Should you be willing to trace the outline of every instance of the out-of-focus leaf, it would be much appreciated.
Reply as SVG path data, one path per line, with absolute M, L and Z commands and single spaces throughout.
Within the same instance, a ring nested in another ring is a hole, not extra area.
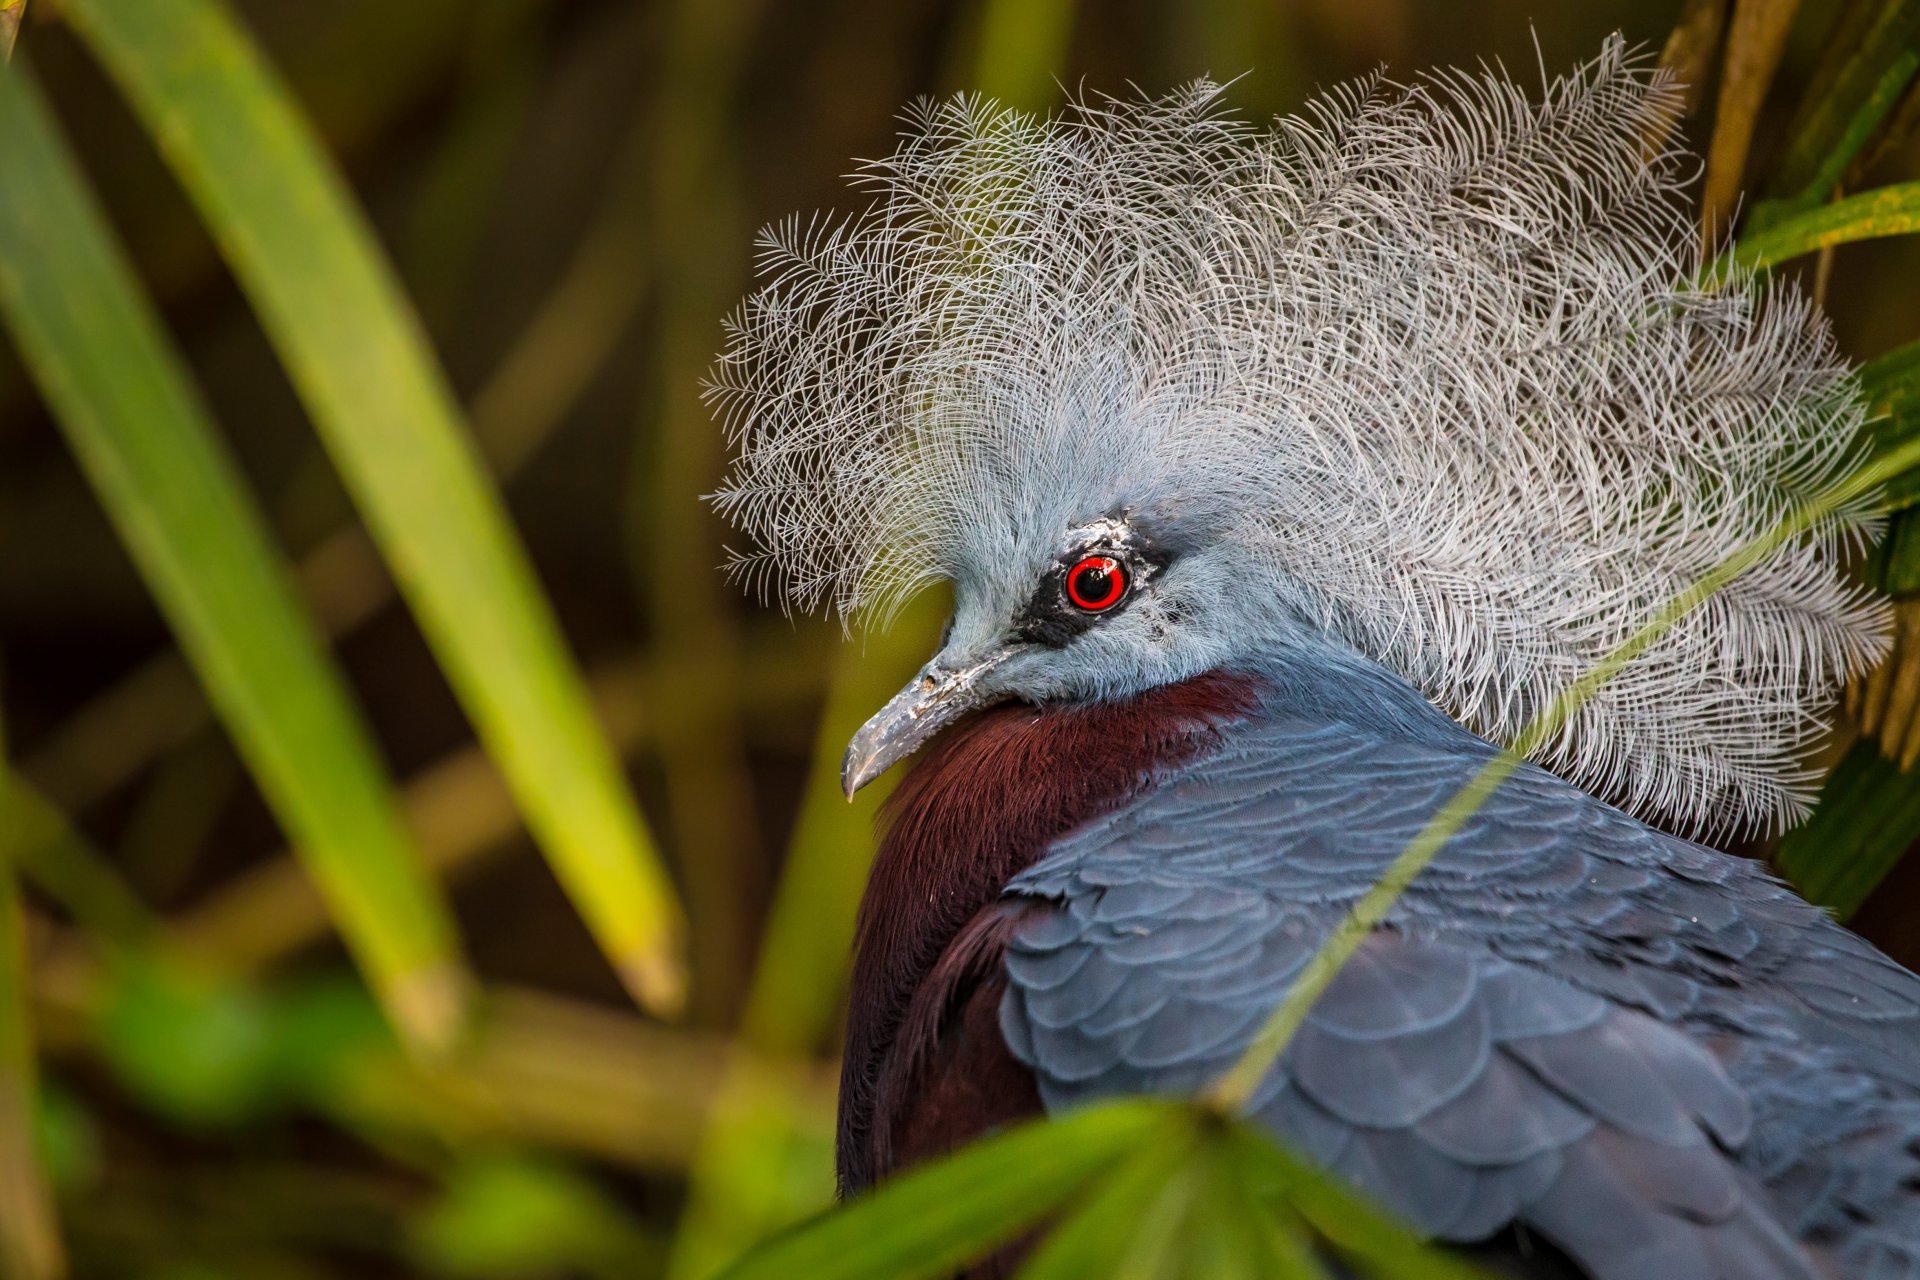
M 1858 740 L 1827 776 L 1811 817 L 1782 838 L 1775 855 L 1775 865 L 1806 898 L 1829 908 L 1842 920 L 1853 914 L 1920 836 L 1920 777 L 1903 772 L 1873 739 Z
M 477 1280 L 515 1280 L 565 1274 L 636 1274 L 647 1245 L 641 1233 L 595 1183 L 555 1161 L 498 1155 L 467 1160 L 455 1168 L 440 1196 L 409 1225 L 412 1254 L 434 1273 Z
M 1715 246 L 1740 189 L 1756 120 L 1778 65 L 1788 31 L 1798 7 L 1798 0 L 1734 0 L 1701 202 L 1702 238 L 1707 247 Z
M 0 61 L 10 61 L 24 12 L 26 0 L 0 0 Z
M 1773 170 L 1768 186 L 1769 199 L 1756 206 L 1747 223 L 1755 231 L 1828 199 L 1841 182 L 1848 169 L 1898 102 L 1920 66 L 1920 0 L 1857 0 L 1837 22 L 1824 57 Z
M 855 915 L 874 852 L 875 822 L 898 774 L 878 779 L 849 802 L 841 789 L 840 762 L 852 734 L 933 654 L 948 605 L 946 592 L 929 590 L 907 605 L 886 633 L 843 644 L 833 658 L 834 674 L 816 736 L 809 776 L 776 901 L 763 936 L 763 951 L 742 1025 L 743 1035 L 764 1052 L 801 1055 L 816 1051 L 834 1023 L 849 975 Z
M 1219 1150 L 1209 1164 L 1210 1181 L 1194 1204 L 1187 1274 L 1197 1280 L 1326 1280 L 1329 1276 L 1291 1212 L 1260 1201 L 1238 1148 L 1243 1139 L 1223 1131 L 1213 1138 Z
M 203 970 L 161 951 L 128 951 L 117 956 L 100 986 L 102 1001 L 94 1020 L 94 1034 L 102 1054 L 135 1096 L 176 1123 L 193 1128 L 231 1128 L 298 1107 L 332 1111 L 358 1072 L 372 1064 L 414 1072 L 421 1067 L 402 1058 L 375 1001 L 362 986 L 341 974 L 327 974 L 268 987 L 243 983 Z M 450 1067 L 443 1063 L 435 1068 L 443 1079 Z
M 124 962 L 96 1027 L 100 1051 L 130 1090 L 154 1110 L 180 1124 L 195 1127 L 231 1127 L 256 1117 L 275 1098 L 273 1024 L 268 1002 L 255 990 L 171 964 L 150 954 Z
M 395 1046 L 367 990 L 346 975 L 326 974 L 274 991 L 271 1009 L 272 1025 L 267 1054 L 261 1065 L 271 1094 L 277 1098 L 308 1100 L 324 1106 L 331 1097 L 342 1072 L 350 1071 L 371 1055 L 391 1054 Z
M 0 827 L 0 857 L 12 861 L 20 876 L 64 911 L 77 924 L 101 936 L 123 942 L 138 940 L 153 930 L 152 914 L 103 856 L 76 831 L 66 817 L 17 774 L 0 779 L 0 786 L 10 787 L 11 803 L 7 825 Z
M 80 1096 L 62 1086 L 57 1078 L 39 1078 L 34 1123 L 35 1142 L 50 1185 L 62 1194 L 96 1183 L 103 1169 L 102 1136 L 99 1123 Z
M 419 1046 L 443 1047 L 456 1026 L 465 987 L 449 914 L 409 845 L 372 744 L 355 714 L 344 686 L 295 602 L 285 566 L 273 550 L 240 478 L 79 176 L 24 66 L 13 66 L 0 82 L 0 307 L 80 460 L 274 809 L 325 890 L 345 936 L 398 1025 Z
M 1879 404 L 1903 404 L 1920 402 L 1920 342 L 1912 342 L 1866 362 L 1858 371 L 1863 391 L 1870 401 Z
M 51 1280 L 65 1272 L 63 1250 L 36 1138 L 37 1089 L 34 1036 L 29 1009 L 27 954 L 24 920 L 12 866 L 0 856 L 0 1274 L 12 1280 Z M 8 775 L 0 768 L 0 831 L 12 820 Z
M 1911 512 L 1903 511 L 1894 517 L 1871 563 L 1882 588 L 1894 596 L 1905 595 L 1920 591 L 1920 522 L 1914 519 Z
M 281 85 L 228 14 L 211 0 L 76 0 L 67 9 L 74 24 L 128 94 L 220 242 L 482 739 L 499 763 L 563 886 L 636 998 L 658 1008 L 676 1007 L 682 991 L 679 908 L 612 753 L 593 721 L 580 678 L 497 496 L 463 431 L 458 411 L 363 220 Z
M 762 1074 L 736 1054 L 730 1058 L 691 1169 L 689 1200 L 674 1237 L 667 1275 L 673 1278 L 711 1276 L 748 1246 L 815 1213 L 834 1198 L 831 1118 L 806 1115 L 804 1099 L 768 1088 Z
M 1130 1100 L 1097 1105 L 1053 1120 L 1028 1122 L 890 1180 L 875 1191 L 768 1242 L 722 1273 L 729 1280 L 911 1280 L 948 1274 L 1041 1220 L 1105 1167 L 1173 1141 L 1190 1121 L 1178 1108 L 1162 1102 Z
M 1428 1245 L 1333 1178 L 1309 1168 L 1254 1128 L 1245 1125 L 1235 1130 L 1236 1163 L 1250 1184 L 1277 1198 L 1364 1275 L 1385 1280 L 1489 1280 L 1483 1271 Z
M 1136 1223 L 1127 1250 L 1113 1276 L 1114 1280 L 1202 1280 L 1199 1275 L 1189 1271 L 1186 1264 L 1194 1257 L 1195 1208 L 1199 1199 L 1207 1193 L 1212 1152 L 1204 1147 L 1191 1150 L 1188 1159 L 1162 1158 L 1171 1167 L 1160 1194 Z
M 1896 607 L 1897 624 L 1893 649 L 1876 669 L 1848 689 L 1848 710 L 1858 719 L 1864 737 L 1880 741 L 1882 752 L 1904 772 L 1920 758 L 1920 600 L 1901 599 Z M 1859 371 L 1863 395 L 1876 418 L 1872 427 L 1874 452 L 1881 453 L 1911 441 L 1920 429 L 1920 345 L 1910 344 L 1869 362 Z M 1881 490 L 1882 501 L 1894 512 L 1885 534 L 1868 559 L 1864 576 L 1897 598 L 1920 595 L 1920 514 L 1910 509 L 1920 498 L 1920 468 L 1893 477 Z M 1895 858 L 1920 832 L 1885 831 L 1877 839 L 1883 858 Z
M 1920 182 L 1905 182 L 1867 191 L 1791 216 L 1739 241 L 1732 254 L 1734 261 L 1745 266 L 1771 266 L 1833 245 L 1920 231 Z
M 1010 106 L 1031 110 L 1041 108 L 1051 95 L 1073 33 L 1075 5 L 1068 0 L 989 0 L 982 12 L 975 90 Z
M 1873 451 L 1881 453 L 1909 441 L 1920 432 L 1920 342 L 1913 342 L 1869 361 L 1858 370 L 1863 395 L 1876 418 L 1871 427 Z M 1898 510 L 1920 501 L 1920 468 L 1892 477 L 1882 489 L 1882 500 L 1889 509 Z M 1883 583 L 1892 591 L 1920 590 L 1920 577 L 1915 578 L 1912 586 L 1896 586 L 1890 577 Z M 1897 517 L 1890 539 L 1907 517 Z
M 1135 1248 L 1139 1227 L 1157 1208 L 1180 1164 L 1189 1159 L 1196 1133 L 1190 1131 L 1135 1155 L 1087 1189 L 1080 1204 L 1065 1215 L 1059 1225 L 1051 1229 L 1018 1274 L 1018 1280 L 1082 1280 L 1087 1277 L 1116 1275 Z
M 1254 1262 L 1253 1274 L 1266 1280 L 1328 1280 L 1328 1273 L 1298 1218 L 1290 1211 L 1277 1211 L 1275 1201 L 1261 1194 L 1267 1178 L 1251 1165 L 1243 1148 L 1248 1141 L 1266 1143 L 1265 1137 L 1251 1139 L 1229 1134 L 1227 1156 L 1217 1164 L 1220 1210 L 1243 1235 L 1242 1249 Z
M 741 1020 L 741 1040 L 757 1052 L 779 1056 L 812 1052 L 831 1029 L 845 992 L 851 959 L 854 915 L 874 852 L 874 818 L 892 780 L 877 781 L 849 805 L 841 794 L 839 768 L 846 741 L 931 653 L 947 603 L 943 593 L 927 593 L 911 603 L 886 632 L 845 647 L 837 660 L 803 801 Z M 782 1097 L 757 1096 L 751 1077 L 731 1071 L 716 1104 L 692 1174 L 688 1200 L 673 1245 L 668 1274 L 675 1280 L 702 1280 L 746 1246 L 797 1220 L 832 1194 L 827 1168 L 819 1167 L 812 1178 L 796 1176 L 789 1155 L 804 1149 L 806 1123 Z M 980 47 L 972 78 L 981 89 L 1018 105 L 1037 105 L 1060 66 L 1077 7 L 1071 0 L 996 0 L 983 14 Z M 1022 41 L 1022 27 L 1045 38 L 1037 43 Z
M 1662 48 L 1660 63 L 1679 83 L 1685 96 L 1685 111 L 1690 115 L 1703 101 L 1724 29 L 1729 0 L 1686 0 L 1675 26 Z
M 908 605 L 887 633 L 841 646 L 819 728 L 802 805 L 764 936 L 739 1034 L 743 1044 L 756 1053 L 780 1057 L 812 1055 L 833 1029 L 845 994 L 852 957 L 855 913 L 874 853 L 876 814 L 894 779 L 879 779 L 849 803 L 841 791 L 839 764 L 849 737 L 932 653 L 947 602 L 942 592 L 927 592 Z M 830 1160 L 817 1160 L 813 1118 L 796 1112 L 793 1096 L 765 1093 L 761 1076 L 744 1067 L 727 1073 L 694 1165 L 688 1202 L 673 1244 L 668 1275 L 683 1280 L 708 1277 L 743 1248 L 815 1211 L 832 1197 Z

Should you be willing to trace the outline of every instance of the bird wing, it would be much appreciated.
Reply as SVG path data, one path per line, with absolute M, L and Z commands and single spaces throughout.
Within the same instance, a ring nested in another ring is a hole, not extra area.
M 1920 1126 L 1898 1095 L 1920 1049 L 1920 983 L 1740 861 L 1658 834 L 1544 773 L 1528 769 L 1504 787 L 1459 832 L 1322 997 L 1251 1105 L 1254 1115 L 1438 1239 L 1472 1242 L 1519 1221 L 1557 1243 L 1599 1280 L 1657 1277 L 1804 1277 L 1818 1274 L 1795 1235 L 1860 1178 L 1862 1161 L 1898 1182 L 1912 1170 L 1902 1145 Z M 1008 890 L 1050 906 L 1025 918 L 1008 943 L 1001 1029 L 1051 1110 L 1097 1094 L 1195 1091 L 1230 1065 L 1349 906 L 1485 756 L 1356 730 L 1351 727 L 1263 722 L 1146 796 L 1064 840 Z M 1816 1167 L 1823 1172 L 1785 1220 L 1772 1183 Z M 1774 1074 L 1781 1054 L 1798 1068 L 1801 1087 L 1779 1097 L 1745 1077 Z M 1838 1147 L 1823 1134 L 1884 1132 L 1885 1141 Z M 1788 1116 L 1782 1138 L 1754 1131 Z

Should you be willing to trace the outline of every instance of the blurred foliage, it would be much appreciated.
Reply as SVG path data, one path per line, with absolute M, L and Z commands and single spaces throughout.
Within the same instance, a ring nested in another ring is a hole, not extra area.
M 1374 0 L 1048 0 L 335 0 L 71 0 L 28 5 L 0 105 L 0 681 L 15 769 L 0 784 L 0 1275 L 169 1277 L 713 1275 L 771 1236 L 737 1275 L 928 1275 L 1042 1219 L 1061 1226 L 1027 1261 L 1030 1275 L 1317 1274 L 1316 1247 L 1371 1275 L 1455 1274 L 1373 1213 L 1214 1110 L 1128 1102 L 1009 1132 L 796 1231 L 831 1201 L 832 1059 L 877 788 L 848 807 L 836 786 L 843 741 L 931 648 L 943 603 L 923 600 L 888 635 L 851 640 L 738 595 L 717 572 L 724 534 L 700 503 L 722 461 L 696 385 L 746 277 L 752 227 L 795 208 L 845 206 L 848 157 L 882 153 L 903 102 L 968 87 L 1044 107 L 1063 84 L 1107 88 L 1247 73 L 1232 96 L 1253 113 L 1293 108 L 1316 87 L 1388 65 L 1573 63 L 1621 28 L 1695 79 L 1687 136 L 1707 157 L 1704 240 L 1733 218 L 1739 260 L 1797 274 L 1823 297 L 1877 407 L 1876 449 L 1910 445 L 1920 391 L 1913 188 L 1920 0 L 1619 0 L 1557 7 Z M 1920 599 L 1889 665 L 1850 693 L 1851 731 L 1815 816 L 1777 849 L 1779 866 L 1909 964 L 1920 962 L 1920 786 Z M 1905 599 L 1920 591 L 1920 536 L 1903 510 L 1864 572 Z M 664 1026 L 631 1001 L 670 1002 L 681 907 L 689 1016 Z M 1900 477 L 1887 490 L 1904 510 L 1920 483 Z M 6 0 L 0 47 L 23 11 Z

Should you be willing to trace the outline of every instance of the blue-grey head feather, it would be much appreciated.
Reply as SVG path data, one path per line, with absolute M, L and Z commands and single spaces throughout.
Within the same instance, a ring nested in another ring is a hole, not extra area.
M 1044 119 L 966 97 L 917 109 L 895 154 L 863 170 L 870 207 L 845 222 L 789 221 L 764 235 L 761 283 L 736 316 L 709 390 L 737 453 L 716 503 L 754 542 L 739 566 L 798 606 L 876 617 L 936 578 L 953 582 L 957 614 L 936 672 L 968 671 L 974 695 L 1070 700 L 1119 696 L 1221 666 L 1269 666 L 1301 653 L 1353 655 L 1395 673 L 1472 731 L 1500 742 L 1687 585 L 1858 460 L 1863 409 L 1823 322 L 1799 292 L 1737 273 L 1705 288 L 1684 187 L 1692 162 L 1663 143 L 1678 105 L 1673 86 L 1613 40 L 1596 62 L 1531 98 L 1499 71 L 1358 84 L 1266 129 L 1239 120 L 1205 81 L 1158 99 L 1085 101 Z M 1873 524 L 1859 504 L 1836 513 L 1696 609 L 1610 683 L 1537 756 L 1544 765 L 1634 811 L 1699 831 L 1778 826 L 1804 804 L 1803 756 L 1842 681 L 1883 646 L 1886 614 L 1841 572 Z M 1141 552 L 1126 606 L 1081 626 L 1035 618 L 1036 594 L 1088 545 L 1088 531 L 1113 530 Z

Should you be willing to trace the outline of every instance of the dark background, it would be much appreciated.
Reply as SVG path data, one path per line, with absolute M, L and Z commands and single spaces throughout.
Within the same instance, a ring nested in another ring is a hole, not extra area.
M 722 450 L 695 397 L 724 313 L 744 289 L 753 229 L 792 210 L 853 207 L 840 175 L 890 147 L 900 106 L 975 85 L 980 6 L 913 1 L 620 3 L 613 0 L 245 0 L 239 12 L 285 75 L 363 203 L 479 429 L 524 442 L 503 489 L 581 664 L 642 729 L 621 736 L 638 794 L 688 899 L 694 928 L 694 1029 L 725 1030 L 738 1011 L 815 748 L 817 716 L 840 637 L 821 620 L 783 618 L 723 581 L 723 532 L 692 499 L 716 482 Z M 297 1098 L 209 1115 L 157 1093 L 120 1050 L 53 1035 L 47 1074 L 66 1228 L 77 1271 L 97 1275 L 652 1274 L 683 1197 L 690 1138 L 618 1151 L 560 1129 L 437 1141 L 425 1166 Z M 217 729 L 178 731 L 164 707 L 129 728 L 166 741 L 135 770 L 120 773 L 72 745 L 77 718 L 170 645 L 168 632 L 29 381 L 0 337 L 0 650 L 9 752 L 151 911 L 181 922 L 284 854 L 278 830 Z M 1201 74 L 1241 76 L 1230 97 L 1254 115 L 1296 109 L 1315 89 L 1370 72 L 1497 61 L 1528 82 L 1592 57 L 1612 30 L 1657 51 L 1676 15 L 1671 0 L 1567 4 L 1393 0 L 1200 0 L 1194 3 L 1083 3 L 1076 12 L 1060 78 L 1094 90 L 1161 89 Z M 296 555 L 350 516 L 299 402 L 212 243 L 120 98 L 49 6 L 31 10 L 21 41 L 249 476 Z M 603 1044 L 648 1033 L 528 840 L 451 778 L 444 813 L 488 828 L 449 874 L 469 955 L 488 982 L 543 993 Z M 398 780 L 418 782 L 471 747 L 469 728 L 407 612 L 389 601 L 336 646 Z M 1867 358 L 1920 332 L 1915 244 L 1894 239 L 1841 254 L 1825 292 L 1844 349 Z M 263 956 L 260 999 L 347 973 L 326 931 L 281 921 L 266 901 L 241 918 L 280 939 Z M 1920 962 L 1920 877 L 1911 858 L 1864 909 L 1862 928 L 1910 964 Z M 1826 5 L 1801 13 L 1753 151 L 1763 166 L 1820 48 Z M 73 904 L 35 890 L 28 901 L 42 960 L 75 925 Z M 449 1240 L 490 1222 L 512 1238 L 468 1258 Z M 660 656 L 692 651 L 714 658 L 693 677 Z M 628 1071 L 655 1071 L 638 1039 Z M 539 1043 L 564 1057 L 566 1029 Z M 550 1192 L 552 1213 L 521 1221 Z

